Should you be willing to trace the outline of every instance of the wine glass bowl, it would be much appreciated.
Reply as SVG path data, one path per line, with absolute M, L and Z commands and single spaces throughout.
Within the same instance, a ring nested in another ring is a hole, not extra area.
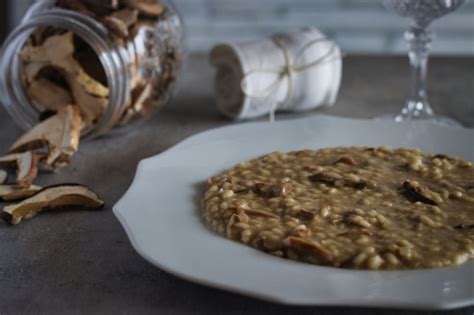
M 465 0 L 384 0 L 383 3 L 385 7 L 401 16 L 412 18 L 417 25 L 421 27 L 427 27 L 433 20 L 445 15 L 457 9 Z
M 383 0 L 383 4 L 387 9 L 396 13 L 401 16 L 411 18 L 413 22 L 409 29 L 405 33 L 405 38 L 409 45 L 409 56 L 411 71 L 411 84 L 409 97 L 401 111 L 401 113 L 395 117 L 396 121 L 412 120 L 419 119 L 428 119 L 453 125 L 459 125 L 459 123 L 449 118 L 435 115 L 429 103 L 426 88 L 427 69 L 429 52 L 433 36 L 433 32 L 427 28 L 432 21 L 445 15 L 455 10 L 464 3 L 464 0 Z

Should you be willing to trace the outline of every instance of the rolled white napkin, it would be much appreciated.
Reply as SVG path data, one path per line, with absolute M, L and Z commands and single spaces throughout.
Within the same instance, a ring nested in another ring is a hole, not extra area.
M 218 45 L 213 48 L 210 55 L 210 61 L 217 69 L 215 81 L 216 95 L 218 109 L 225 115 L 234 119 L 252 118 L 271 113 L 276 110 L 297 111 L 307 110 L 322 106 L 329 106 L 335 103 L 341 80 L 342 64 L 340 48 L 333 41 L 328 39 L 316 28 L 308 28 L 298 32 L 278 34 L 260 41 L 240 44 L 231 43 Z

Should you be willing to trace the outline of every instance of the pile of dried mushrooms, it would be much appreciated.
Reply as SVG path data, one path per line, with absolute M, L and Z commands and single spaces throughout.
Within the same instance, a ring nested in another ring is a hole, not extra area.
M 31 218 L 42 210 L 75 206 L 81 206 L 89 208 L 101 208 L 104 203 L 95 193 L 85 186 L 74 184 L 65 184 L 43 188 L 33 184 L 38 174 L 40 168 L 50 170 L 54 170 L 69 163 L 72 156 L 78 149 L 80 135 L 81 119 L 79 108 L 74 105 L 68 105 L 59 109 L 56 114 L 41 122 L 17 140 L 10 148 L 8 154 L 0 158 L 0 199 L 7 202 L 23 200 L 19 203 L 5 206 L 2 212 L 2 218 L 11 224 L 18 224 L 22 219 Z M 16 169 L 16 178 L 14 182 L 8 182 L 8 174 L 7 169 Z

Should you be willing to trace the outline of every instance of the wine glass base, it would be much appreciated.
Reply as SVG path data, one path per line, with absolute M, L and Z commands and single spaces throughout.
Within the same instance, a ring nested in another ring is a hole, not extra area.
M 463 127 L 463 125 L 458 121 L 449 117 L 445 116 L 437 115 L 425 118 L 422 118 L 408 119 L 400 115 L 392 114 L 386 114 L 375 118 L 378 120 L 393 120 L 397 122 L 406 121 L 428 121 L 437 123 L 443 125 L 458 127 Z

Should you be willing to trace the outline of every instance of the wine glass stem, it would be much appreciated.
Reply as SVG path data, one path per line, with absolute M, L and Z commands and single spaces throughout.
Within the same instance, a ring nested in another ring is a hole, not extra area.
M 409 57 L 411 69 L 411 83 L 410 96 L 397 120 L 418 119 L 425 119 L 433 116 L 433 112 L 428 101 L 426 86 L 427 78 L 427 70 L 430 44 L 432 39 L 432 32 L 423 27 L 417 25 L 412 27 L 405 33 L 405 37 L 409 44 Z

